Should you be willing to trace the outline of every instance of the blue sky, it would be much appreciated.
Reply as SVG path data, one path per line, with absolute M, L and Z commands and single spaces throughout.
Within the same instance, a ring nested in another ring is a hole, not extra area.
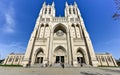
M 19 53 L 25 53 L 28 41 L 32 31 L 33 31 L 34 26 L 40 10 L 44 1 L 45 0 L 9 0 L 0 0 L 0 58 L 5 58 L 8 54 L 12 52 Z M 80 10 L 86 26 L 88 32 L 89 32 L 93 45 L 95 52 L 98 53 L 108 52 L 112 54 L 116 59 L 120 58 L 120 20 L 115 21 L 112 18 L 113 13 L 116 11 L 114 1 L 112 0 L 76 0 L 77 3 Z M 54 0 L 55 1 L 56 15 L 57 16 L 62 15 L 60 16 L 64 16 L 65 0 Z M 68 4 L 73 4 L 74 0 L 67 0 L 68 2 Z M 46 0 L 47 4 L 51 4 L 53 0 L 47 0 Z

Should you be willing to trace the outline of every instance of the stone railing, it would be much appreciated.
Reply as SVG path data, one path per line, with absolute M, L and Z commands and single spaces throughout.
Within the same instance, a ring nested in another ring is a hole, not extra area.
M 53 17 L 53 22 L 64 22 L 68 21 L 68 19 L 64 17 L 55 17 L 54 19 Z

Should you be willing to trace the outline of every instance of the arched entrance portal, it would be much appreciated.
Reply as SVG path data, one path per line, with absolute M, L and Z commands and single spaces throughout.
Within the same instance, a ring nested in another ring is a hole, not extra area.
M 55 63 L 65 63 L 65 59 L 66 51 L 64 47 L 60 46 L 58 46 L 55 50 L 54 52 L 55 56 Z
M 38 49 L 36 55 L 35 64 L 42 64 L 43 63 L 44 55 L 43 49 L 39 48 L 41 49 Z
M 85 59 L 84 54 L 82 51 L 83 50 L 79 48 L 77 51 L 77 60 L 78 64 L 85 63 Z

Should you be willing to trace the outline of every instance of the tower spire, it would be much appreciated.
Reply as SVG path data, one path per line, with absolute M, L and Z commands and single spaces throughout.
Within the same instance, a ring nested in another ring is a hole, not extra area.
M 46 6 L 46 0 L 44 0 L 43 6 Z
M 77 6 L 76 0 L 74 0 L 74 5 Z
M 66 6 L 68 6 L 68 4 L 67 0 L 66 1 Z
M 54 3 L 54 0 L 53 0 L 52 5 L 52 6 L 56 5 Z

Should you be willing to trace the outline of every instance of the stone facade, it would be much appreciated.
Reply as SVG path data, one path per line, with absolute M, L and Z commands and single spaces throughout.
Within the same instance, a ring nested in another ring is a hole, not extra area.
M 116 63 L 115 59 L 113 58 L 111 54 L 107 53 L 103 54 L 96 54 L 96 57 L 98 61 L 98 66 L 118 66 Z
M 3 64 L 6 65 L 22 65 L 22 62 L 24 58 L 24 54 L 20 54 L 10 53 L 12 54 L 8 55 L 6 59 L 5 59 Z
M 42 8 L 41 9 L 38 17 L 36 23 L 35 27 L 32 33 L 29 41 L 28 44 L 22 65 L 25 67 L 29 65 L 32 66 L 36 66 L 34 65 L 41 66 L 47 65 L 50 66 L 55 66 L 60 64 L 64 62 L 65 66 L 72 66 L 77 67 L 81 65 L 81 64 L 94 66 L 95 67 L 99 65 L 101 65 L 102 64 L 98 62 L 100 61 L 97 61 L 96 57 L 92 44 L 91 40 L 85 26 L 83 19 L 75 1 L 74 5 L 68 5 L 67 1 L 66 3 L 65 12 L 65 16 L 63 17 L 56 17 L 55 14 L 55 6 L 53 1 L 52 5 L 46 5 L 46 3 L 44 3 Z M 9 59 L 5 59 L 5 64 L 7 63 L 6 61 Z M 12 63 L 11 61 L 10 65 Z
M 66 4 L 65 13 L 65 17 L 56 17 L 55 14 L 55 10 L 54 3 L 53 1 L 52 5 L 46 5 L 46 3 L 44 3 L 42 9 L 41 7 L 40 13 L 36 22 L 36 24 L 32 34 L 31 35 L 28 45 L 25 55 L 24 62 L 23 60 L 23 64 L 25 67 L 28 63 L 29 64 L 32 66 L 36 64 L 42 64 L 55 65 L 61 63 L 63 63 L 67 65 L 71 65 L 76 66 L 80 65 L 80 63 L 83 63 L 87 65 L 97 66 L 97 62 L 93 47 L 88 33 L 86 29 L 81 15 L 76 3 L 73 4 L 75 5 L 68 5 L 67 1 Z

